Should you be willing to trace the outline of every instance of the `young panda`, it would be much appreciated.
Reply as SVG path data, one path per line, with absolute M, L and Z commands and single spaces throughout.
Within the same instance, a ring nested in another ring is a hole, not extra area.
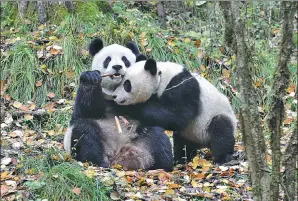
M 174 134 L 174 160 L 181 163 L 185 153 L 189 161 L 198 148 L 203 147 L 208 147 L 212 150 L 215 163 L 223 163 L 229 161 L 234 149 L 236 126 L 236 119 L 228 99 L 221 93 L 209 82 L 205 79 L 201 77 L 195 77 L 181 65 L 169 62 L 157 62 L 152 59 L 148 59 L 150 60 L 137 62 L 128 69 L 121 83 L 115 91 L 113 95 L 114 101 L 120 105 L 135 105 L 139 111 L 137 118 L 144 124 L 148 126 L 160 126 L 166 129 L 177 131 Z M 186 144 L 186 154 L 184 149 Z
M 168 171 L 172 171 L 173 161 L 172 148 L 169 139 L 164 133 L 164 129 L 157 127 L 144 127 L 138 126 L 136 130 L 130 131 L 124 129 L 122 134 L 118 133 L 114 122 L 110 121 L 112 119 L 106 111 L 104 96 L 102 92 L 101 81 L 101 75 L 99 71 L 95 70 L 82 73 L 80 79 L 80 84 L 75 102 L 75 106 L 70 125 L 64 137 L 64 147 L 66 151 L 73 154 L 76 159 L 83 162 L 87 161 L 102 167 L 108 167 L 115 164 L 120 164 L 126 169 L 164 169 Z

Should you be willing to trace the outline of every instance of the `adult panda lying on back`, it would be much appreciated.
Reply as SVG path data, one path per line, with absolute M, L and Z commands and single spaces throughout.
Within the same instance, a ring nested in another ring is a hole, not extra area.
M 102 167 L 107 167 L 111 165 L 118 164 L 122 165 L 125 169 L 153 169 L 162 168 L 166 170 L 171 170 L 173 162 L 171 144 L 163 129 L 159 127 L 145 127 L 139 126 L 131 130 L 124 129 L 122 134 L 118 134 L 115 124 L 114 115 L 124 115 L 119 114 L 114 102 L 108 101 L 109 93 L 118 86 L 127 68 L 133 63 L 145 57 L 144 55 L 140 55 L 137 46 L 131 41 L 126 47 L 115 44 L 104 47 L 101 39 L 96 39 L 91 42 L 89 49 L 90 53 L 94 56 L 92 64 L 92 71 L 88 71 L 81 74 L 79 87 L 76 98 L 73 115 L 68 129 L 64 138 L 64 147 L 66 151 L 73 154 L 78 161 L 87 161 Z M 101 73 L 113 74 L 113 76 L 101 78 Z
M 120 105 L 135 105 L 140 112 L 137 118 L 144 124 L 150 126 L 154 125 L 163 127 L 163 128 L 176 131 L 174 134 L 174 160 L 181 163 L 185 154 L 184 148 L 186 144 L 186 154 L 188 161 L 192 158 L 199 147 L 207 147 L 211 148 L 214 158 L 214 163 L 223 163 L 229 161 L 234 150 L 236 126 L 236 119 L 228 99 L 221 93 L 209 82 L 205 79 L 201 77 L 195 77 L 181 65 L 169 62 L 157 62 L 152 59 L 148 59 L 150 60 L 137 62 L 128 69 L 120 85 L 115 91 L 113 95 L 115 102 Z

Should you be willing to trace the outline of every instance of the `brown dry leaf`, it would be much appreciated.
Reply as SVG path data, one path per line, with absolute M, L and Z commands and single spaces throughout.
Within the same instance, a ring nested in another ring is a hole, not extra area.
M 29 114 L 25 114 L 24 117 L 27 121 L 34 119 L 33 118 L 33 116 Z
M 165 130 L 164 133 L 169 136 L 173 136 L 173 131 L 167 130 Z
M 8 94 L 4 94 L 3 97 L 5 100 L 10 101 L 11 99 L 11 98 Z
M 22 106 L 22 103 L 18 102 L 19 101 L 14 101 L 13 106 L 14 107 L 18 109 Z
M 29 108 L 27 106 L 23 105 L 19 108 L 19 109 L 23 111 L 29 111 Z
M 53 97 L 54 99 L 55 95 L 53 92 L 50 92 L 50 94 L 49 92 L 47 96 L 52 99 Z
M 36 106 L 34 103 L 30 103 L 29 107 L 28 108 L 29 110 L 33 110 L 37 107 Z
M 60 50 L 59 50 L 52 48 L 50 50 L 50 54 L 55 55 L 60 54 Z
M 262 86 L 263 82 L 264 82 L 264 78 L 258 78 L 256 82 L 254 83 L 255 87 L 259 87 Z
M 168 187 L 171 189 L 174 189 L 182 187 L 178 184 L 174 183 L 172 185 L 171 183 Z
M 81 189 L 79 188 L 75 188 L 71 190 L 77 195 L 79 195 L 81 191 Z
M 201 40 L 199 39 L 195 41 L 194 44 L 196 47 L 199 47 L 201 43 Z
M 200 180 L 205 178 L 205 174 L 201 173 L 197 173 L 199 174 L 196 174 L 195 178 Z
M 42 86 L 42 81 L 44 80 L 40 79 L 42 80 L 37 81 L 35 84 L 36 87 L 38 87 Z
M 225 48 L 222 46 L 220 46 L 219 49 L 221 53 L 224 53 L 225 52 Z
M 227 195 L 227 196 L 224 197 L 220 200 L 224 201 L 228 201 L 231 200 L 231 197 Z
M 198 50 L 197 56 L 201 59 L 203 58 L 204 54 L 202 50 Z
M 172 177 L 173 176 L 168 173 L 164 172 L 160 172 L 158 175 L 159 180 L 162 181 L 171 180 Z
M 133 181 L 135 180 L 134 177 L 128 176 L 126 178 L 129 183 L 135 182 Z
M 288 92 L 289 94 L 293 92 L 295 92 L 295 84 L 293 83 L 291 83 L 287 90 L 287 94 Z

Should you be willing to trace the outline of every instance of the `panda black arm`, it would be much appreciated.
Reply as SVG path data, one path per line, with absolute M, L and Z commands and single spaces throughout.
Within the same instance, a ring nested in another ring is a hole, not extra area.
M 104 98 L 102 93 L 102 89 L 100 85 L 101 83 L 101 76 L 99 71 L 86 71 L 81 74 L 80 79 L 80 84 L 77 93 L 75 102 L 74 111 L 72 117 L 72 121 L 77 119 L 80 118 L 86 118 L 97 119 L 104 116 L 105 110 L 104 102 Z
M 186 127 L 189 122 L 197 116 L 199 112 L 200 92 L 198 83 L 195 78 L 191 79 L 178 87 L 171 87 L 171 85 L 178 86 L 174 83 L 169 84 L 166 89 L 160 98 L 152 98 L 148 101 L 142 106 L 140 114 L 140 118 L 143 123 L 147 125 L 153 125 L 160 126 L 166 129 L 174 130 L 178 131 L 182 130 Z

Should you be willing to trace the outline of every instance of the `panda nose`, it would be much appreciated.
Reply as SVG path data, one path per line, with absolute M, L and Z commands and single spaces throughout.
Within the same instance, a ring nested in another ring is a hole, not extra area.
M 118 71 L 123 67 L 120 65 L 115 65 L 111 67 L 113 68 L 113 69 L 117 71 Z
M 113 99 L 116 99 L 117 95 L 113 95 L 113 97 L 112 95 Z

